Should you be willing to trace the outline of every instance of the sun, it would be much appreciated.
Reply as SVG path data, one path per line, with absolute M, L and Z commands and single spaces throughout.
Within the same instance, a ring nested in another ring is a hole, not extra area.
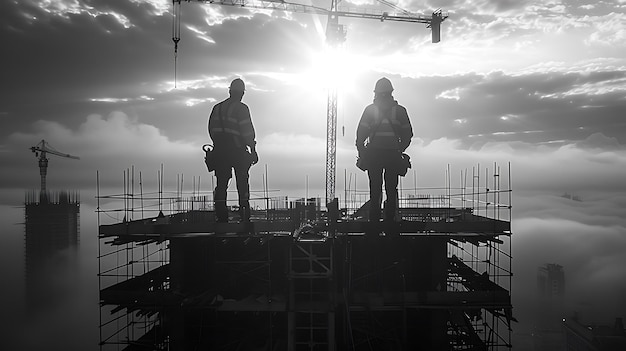
M 343 47 L 334 47 L 326 46 L 323 51 L 310 52 L 310 65 L 301 75 L 300 79 L 301 84 L 305 85 L 312 93 L 321 94 L 325 94 L 331 90 L 335 90 L 341 94 L 351 94 L 356 92 L 357 85 L 356 82 L 358 77 L 368 70 L 369 66 L 367 57 L 359 57 L 350 53 Z

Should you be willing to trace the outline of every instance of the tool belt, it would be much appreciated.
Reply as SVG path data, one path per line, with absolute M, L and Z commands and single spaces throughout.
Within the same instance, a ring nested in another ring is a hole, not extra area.
M 405 176 L 411 166 L 410 157 L 408 154 L 390 150 L 386 150 L 374 149 L 365 147 L 360 153 L 357 158 L 356 167 L 363 171 L 379 168 L 383 168 L 388 171 L 392 171 L 401 176 Z
M 215 152 L 214 153 L 214 149 L 213 145 L 209 144 L 204 144 L 202 147 L 203 151 L 205 152 L 204 161 L 207 168 L 208 172 L 210 172 L 214 171 L 218 162 L 217 161 L 217 156 Z

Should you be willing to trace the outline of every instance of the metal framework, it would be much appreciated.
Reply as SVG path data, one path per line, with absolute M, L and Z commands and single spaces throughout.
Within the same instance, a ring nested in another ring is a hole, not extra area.
M 321 209 L 319 199 L 256 198 L 251 223 L 215 223 L 211 196 L 195 192 L 186 194 L 180 189 L 173 193 L 137 191 L 131 177 L 125 178 L 123 195 L 98 196 L 101 327 L 101 349 L 141 350 L 146 349 L 250 349 L 277 350 L 390 349 L 403 350 L 417 348 L 463 350 L 493 350 L 510 349 L 513 317 L 510 293 L 512 270 L 510 218 L 511 214 L 510 168 L 504 171 L 496 163 L 492 168 L 475 168 L 461 172 L 461 185 L 452 188 L 449 169 L 444 187 L 401 189 L 399 221 L 392 226 L 367 222 L 367 206 L 362 206 L 366 191 L 348 188 L 337 220 Z
M 331 0 L 331 6 L 328 8 L 294 2 L 275 0 L 277 1 L 267 0 L 196 0 L 193 2 L 201 2 L 207 4 L 230 6 L 247 8 L 277 10 L 299 13 L 323 15 L 333 15 L 341 17 L 372 19 L 383 21 L 387 20 L 394 21 L 416 23 L 422 23 L 430 26 L 433 21 L 439 20 L 439 23 L 447 17 L 447 14 L 439 10 L 433 13 L 433 16 L 417 14 L 399 9 L 402 13 L 394 13 L 373 9 L 361 9 L 342 7 L 337 6 L 342 1 Z M 192 0 L 173 0 L 174 4 L 179 4 L 183 1 L 192 2 Z M 383 4 L 390 6 L 389 2 L 378 0 Z
M 41 181 L 40 189 L 42 196 L 46 194 L 46 180 L 48 164 L 49 160 L 46 156 L 50 154 L 66 158 L 75 159 L 79 159 L 79 157 L 59 152 L 50 146 L 50 144 L 44 140 L 41 140 L 37 145 L 30 148 L 30 149 L 35 155 L 38 159 L 38 164 L 40 169 L 40 173 Z
M 327 101 L 327 126 L 326 149 L 326 161 L 325 176 L 326 184 L 325 203 L 328 204 L 335 198 L 336 174 L 336 141 L 337 119 L 337 89 L 332 87 L 329 91 Z

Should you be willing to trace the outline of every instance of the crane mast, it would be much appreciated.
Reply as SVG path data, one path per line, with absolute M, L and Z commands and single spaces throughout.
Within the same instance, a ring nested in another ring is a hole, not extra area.
M 374 19 L 382 21 L 393 21 L 425 24 L 427 28 L 431 28 L 431 43 L 438 43 L 440 39 L 440 25 L 449 15 L 440 10 L 434 11 L 431 16 L 420 15 L 404 10 L 385 0 L 376 0 L 401 12 L 397 14 L 381 11 L 360 12 L 352 10 L 344 10 L 339 8 L 340 0 L 331 0 L 330 8 L 302 4 L 278 0 L 211 0 L 207 1 L 197 0 L 199 2 L 218 5 L 287 11 L 288 12 L 327 15 L 328 19 L 326 31 L 326 39 L 329 46 L 336 48 L 346 40 L 346 31 L 343 25 L 339 24 L 339 17 Z M 326 200 L 327 205 L 335 200 L 336 150 L 337 100 L 337 86 L 330 86 L 328 91 L 327 106 L 326 170 Z M 182 0 L 173 0 L 174 10 L 174 20 L 172 38 L 175 45 L 175 60 L 177 53 L 180 38 L 180 5 Z
M 325 179 L 326 183 L 325 202 L 328 206 L 335 198 L 336 170 L 336 136 L 337 114 L 337 86 L 333 84 L 328 87 L 327 106 L 327 122 L 326 145 L 326 158 Z M 346 39 L 346 31 L 343 25 L 339 25 L 339 17 L 337 13 L 337 9 L 338 3 L 342 0 L 331 0 L 330 12 L 328 14 L 328 19 L 326 31 L 326 40 L 328 45 L 334 48 L 339 47 Z M 336 64 L 332 60 L 330 64 Z
M 62 157 L 74 159 L 79 159 L 79 157 L 75 156 L 69 154 L 61 153 L 52 148 L 45 140 L 41 140 L 37 145 L 30 148 L 30 149 L 35 155 L 38 159 L 38 164 L 40 169 L 41 185 L 40 192 L 41 196 L 45 197 L 46 191 L 46 182 L 48 163 L 49 161 L 46 154 L 50 154 Z

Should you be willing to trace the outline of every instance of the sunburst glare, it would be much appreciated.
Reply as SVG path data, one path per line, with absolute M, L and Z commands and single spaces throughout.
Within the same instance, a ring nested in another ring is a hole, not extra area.
M 322 52 L 311 52 L 310 66 L 299 76 L 302 85 L 313 94 L 326 94 L 330 89 L 335 89 L 342 94 L 350 94 L 355 92 L 357 78 L 365 72 L 369 67 L 367 58 L 363 57 L 359 57 L 350 53 L 345 47 L 336 47 L 326 46 Z

